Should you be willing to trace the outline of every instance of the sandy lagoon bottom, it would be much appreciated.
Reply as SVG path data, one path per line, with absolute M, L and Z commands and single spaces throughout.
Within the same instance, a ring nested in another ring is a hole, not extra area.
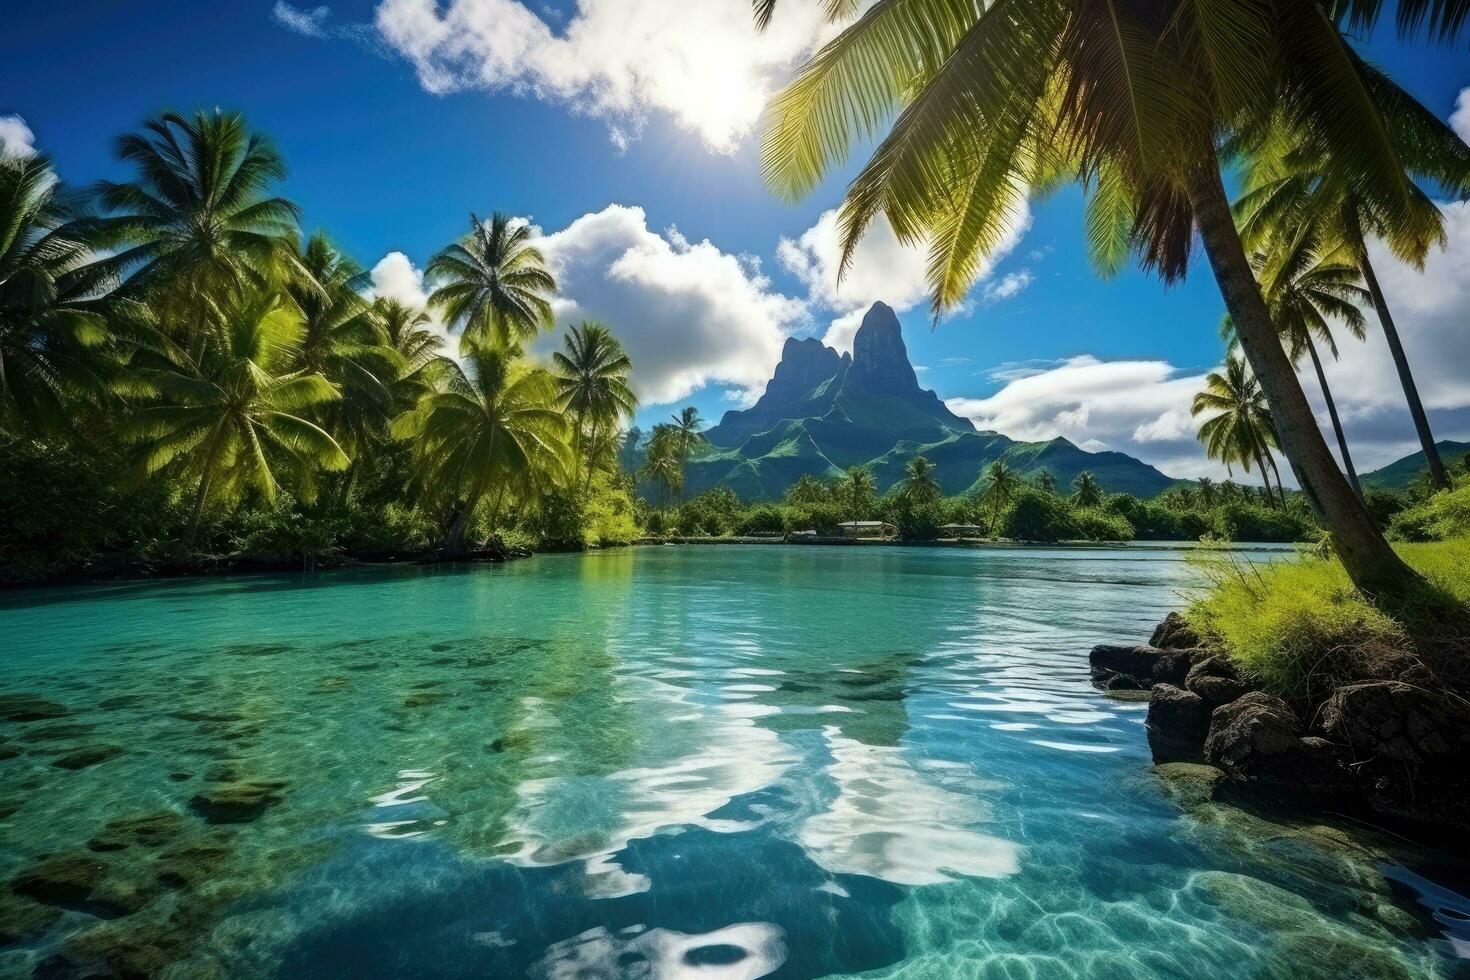
M 0 704 L 29 719 L 0 722 L 0 934 L 0 977 L 89 975 L 93 967 L 179 977 L 937 977 L 1454 977 L 1470 972 L 1467 872 L 1448 855 L 1406 849 L 1349 829 L 1211 803 L 1195 771 L 1151 769 L 1139 705 L 1108 700 L 1088 685 L 1086 652 L 1096 641 L 1137 642 L 1199 576 L 1181 548 L 992 550 L 773 548 L 648 548 L 460 569 L 409 568 L 42 590 L 0 596 Z

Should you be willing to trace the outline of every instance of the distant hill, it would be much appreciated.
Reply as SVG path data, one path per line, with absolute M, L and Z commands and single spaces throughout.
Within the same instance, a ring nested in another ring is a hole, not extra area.
M 1402 491 L 1412 485 L 1427 469 L 1426 457 L 1422 450 L 1369 473 L 1360 475 L 1360 482 L 1366 487 L 1394 491 Z M 1458 467 L 1462 458 L 1470 454 L 1470 443 L 1442 440 L 1435 444 L 1445 465 L 1453 469 Z
M 825 479 L 839 476 L 850 466 L 868 464 L 881 491 L 901 479 L 905 463 L 920 453 L 935 463 L 937 477 L 947 495 L 960 494 L 978 483 L 982 469 L 999 458 L 1027 477 L 1048 469 L 1063 488 L 1085 470 L 1093 473 L 1105 490 L 1151 497 L 1169 488 L 1176 481 L 1133 457 L 1117 452 L 1089 453 L 1063 438 L 1040 442 L 1021 442 L 992 431 L 977 431 L 970 421 L 952 413 L 933 391 L 920 388 L 908 356 L 897 317 L 888 305 L 877 302 L 867 313 L 854 339 L 853 354 L 839 354 L 816 339 L 787 339 L 780 362 L 760 399 L 750 409 L 730 411 L 705 434 L 710 444 L 691 458 L 685 477 L 689 496 L 716 485 L 728 485 L 745 500 L 779 499 L 795 479 L 808 474 Z M 623 465 L 634 469 L 641 461 L 643 448 L 633 432 L 634 438 L 624 453 Z

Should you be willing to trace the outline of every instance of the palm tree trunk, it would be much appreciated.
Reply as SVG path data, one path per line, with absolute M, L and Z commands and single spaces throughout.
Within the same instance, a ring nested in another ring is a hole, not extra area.
M 1359 263 L 1387 341 L 1427 463 L 1432 486 L 1437 490 L 1448 489 L 1450 485 L 1444 465 L 1438 451 L 1399 335 L 1364 245 L 1359 252 Z
M 1286 355 L 1239 238 L 1230 209 L 1213 146 L 1208 145 L 1199 164 L 1189 175 L 1187 191 L 1208 260 L 1241 342 L 1276 418 L 1279 439 L 1307 500 L 1322 517 L 1331 534 L 1333 547 L 1354 584 L 1370 597 L 1389 601 L 1407 596 L 1423 581 L 1393 550 L 1339 470 L 1317 425 L 1291 362 Z
M 596 419 L 593 419 L 591 437 L 588 443 L 587 452 L 585 486 L 583 492 L 584 502 L 590 495 L 590 485 L 593 478 L 594 468 L 591 455 L 596 452 L 598 424 Z
M 1312 360 L 1337 441 L 1344 470 L 1350 484 L 1361 499 L 1363 494 L 1359 479 L 1354 467 L 1345 436 L 1330 388 L 1326 379 L 1324 369 L 1309 331 L 1306 338 L 1308 352 Z
M 210 484 L 209 474 L 207 470 L 202 474 L 193 505 L 186 545 L 192 550 L 195 541 L 204 505 Z
M 1278 496 L 1282 510 L 1285 511 L 1287 505 L 1283 483 L 1274 456 L 1267 445 L 1263 448 L 1263 454 L 1266 460 L 1270 465 L 1275 480 Z
M 574 457 L 574 471 L 572 477 L 572 487 L 574 488 L 580 483 L 580 479 L 584 442 L 585 408 L 578 411 L 575 426 L 575 431 L 573 451 Z
M 1267 470 L 1263 447 L 1258 443 L 1252 446 L 1252 451 L 1257 468 L 1261 475 L 1268 505 L 1274 507 L 1275 499 L 1269 474 Z
M 446 530 L 441 550 L 445 557 L 455 557 L 464 554 L 464 537 L 482 493 L 478 488 L 456 511 Z

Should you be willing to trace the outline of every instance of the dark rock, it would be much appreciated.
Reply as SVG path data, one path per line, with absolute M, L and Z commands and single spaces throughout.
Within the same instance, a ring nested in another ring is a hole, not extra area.
M 160 811 L 152 813 L 111 821 L 105 827 L 103 831 L 87 842 L 88 849 L 98 852 L 122 850 L 136 844 L 146 847 L 157 847 L 177 837 L 184 827 L 184 820 L 180 815 L 171 811 Z
M 53 760 L 52 765 L 56 767 L 71 770 L 77 770 L 90 767 L 124 754 L 124 749 L 110 745 L 93 745 L 79 748 L 65 754 Z
M 209 880 L 216 870 L 232 853 L 230 848 L 214 842 L 191 842 L 171 847 L 161 852 L 155 865 L 156 881 L 166 887 L 185 890 L 195 888 Z
M 25 737 L 27 741 L 47 741 L 73 739 L 91 734 L 96 728 L 94 724 L 80 723 L 61 723 L 36 727 L 27 731 Z
M 1198 648 L 1186 648 L 1182 649 L 1169 649 L 1160 653 L 1153 665 L 1152 676 L 1155 683 L 1166 683 L 1176 686 L 1184 686 L 1189 672 L 1196 662 L 1209 658 L 1209 652 Z
M 60 911 L 20 896 L 0 893 L 0 948 L 17 943 L 48 928 L 60 915 Z
M 21 750 L 14 745 L 0 744 L 0 761 L 17 758 L 22 754 Z
M 1214 800 L 1218 794 L 1221 782 L 1226 779 L 1225 773 L 1213 766 L 1186 762 L 1168 762 L 1155 765 L 1154 771 L 1165 793 L 1174 801 L 1187 809 L 1192 809 Z
M 250 822 L 260 817 L 266 809 L 282 801 L 281 791 L 289 785 L 287 781 L 265 780 L 240 780 L 211 786 L 191 799 L 189 805 L 208 822 L 214 824 Z
M 1196 662 L 1191 668 L 1185 680 L 1185 688 L 1197 694 L 1214 707 L 1233 702 L 1251 690 L 1251 686 L 1243 680 L 1235 665 L 1223 656 L 1215 655 Z
M 1150 646 L 1163 649 L 1175 649 L 1196 648 L 1202 645 L 1201 638 L 1177 612 L 1170 612 L 1166 617 L 1155 629 L 1150 640 Z
M 1249 693 L 1213 711 L 1204 757 L 1236 780 L 1261 783 L 1295 792 L 1337 795 L 1352 792 L 1357 778 L 1341 765 L 1341 747 L 1325 739 L 1301 736 L 1302 726 L 1292 709 L 1280 698 L 1258 691 Z
M 1153 686 L 1146 721 L 1146 729 L 1155 761 L 1193 761 L 1200 758 L 1200 747 L 1209 728 L 1210 708 L 1199 695 L 1167 683 L 1158 683 Z
M 1323 729 L 1349 746 L 1358 758 L 1377 757 L 1417 766 L 1432 766 L 1453 760 L 1463 766 L 1470 752 L 1470 709 L 1463 702 L 1433 691 L 1396 681 L 1378 681 L 1351 685 L 1337 689 L 1325 704 L 1322 715 Z
M 10 888 L 15 894 L 26 896 L 47 904 L 68 908 L 83 906 L 97 891 L 108 876 L 109 866 L 91 854 L 77 853 L 44 858 L 11 879 Z
M 64 705 L 30 694 L 0 695 L 0 721 L 22 722 L 51 719 L 68 716 L 69 711 Z
M 1136 678 L 1151 678 L 1154 665 L 1162 651 L 1150 646 L 1100 644 L 1091 650 L 1089 657 L 1093 678 L 1101 681 L 1118 674 Z

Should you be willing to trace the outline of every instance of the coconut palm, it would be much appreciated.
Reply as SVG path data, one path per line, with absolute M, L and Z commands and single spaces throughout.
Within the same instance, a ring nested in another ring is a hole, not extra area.
M 826 502 L 829 498 L 829 493 L 827 488 L 821 481 L 811 474 L 803 474 L 794 481 L 787 489 L 784 496 L 788 503 L 799 505 L 812 505 Z
M 691 406 L 683 408 L 679 414 L 672 416 L 672 421 L 669 425 L 668 437 L 671 441 L 682 474 L 687 467 L 688 460 L 696 447 L 706 444 L 708 440 L 699 429 L 705 423 L 697 408 Z M 682 493 L 683 480 L 681 475 L 680 487 Z
M 1267 470 L 1268 449 L 1275 441 L 1274 419 L 1259 385 L 1242 357 L 1229 356 L 1223 372 L 1212 372 L 1206 377 L 1205 388 L 1194 397 L 1191 407 L 1192 414 L 1213 413 L 1201 426 L 1198 435 L 1209 457 L 1223 462 L 1233 474 L 1233 465 L 1240 465 L 1247 473 L 1256 465 L 1268 490 L 1271 484 Z
M 145 121 L 139 131 L 119 137 L 116 154 L 138 170 L 133 182 L 100 181 L 93 190 L 108 215 L 85 222 L 89 237 L 99 246 L 116 251 L 99 262 L 104 271 L 126 278 L 127 295 L 144 296 L 161 312 L 162 328 L 175 340 L 190 346 L 196 361 L 211 332 L 221 325 L 220 301 L 231 302 L 242 291 L 264 285 L 295 264 L 289 237 L 295 230 L 299 209 L 284 198 L 268 195 L 271 184 L 285 178 L 285 162 L 267 138 L 250 130 L 241 112 L 201 111 L 189 116 L 167 109 Z
M 1092 474 L 1088 471 L 1083 471 L 1074 479 L 1072 500 L 1079 507 L 1096 507 L 1102 503 L 1105 495 L 1100 485 Z
M 661 499 L 665 507 L 675 495 L 682 493 L 684 481 L 684 469 L 680 454 L 681 439 L 671 424 L 661 423 L 654 426 L 648 442 L 644 461 L 637 474 L 662 489 Z
M 895 487 L 898 498 L 913 505 L 925 505 L 937 502 L 943 495 L 942 488 L 936 477 L 933 463 L 920 454 L 909 460 L 905 467 L 905 474 Z
M 167 468 L 195 486 L 189 538 L 192 544 L 203 508 L 212 500 L 236 501 L 250 491 L 266 502 L 273 501 L 284 479 L 303 500 L 313 497 L 318 470 L 341 471 L 350 461 L 338 442 L 308 416 L 340 398 L 337 388 L 318 373 L 297 369 L 294 363 L 304 331 L 299 313 L 275 293 L 232 297 L 218 306 L 223 318 L 209 357 L 201 364 L 139 368 L 158 396 L 159 402 L 139 409 L 119 426 L 122 439 L 139 445 L 138 474 L 145 478 Z
M 574 485 L 578 482 L 582 467 L 586 472 L 586 492 L 590 492 L 594 458 L 599 448 L 599 437 L 616 431 L 617 422 L 623 418 L 632 419 L 638 402 L 629 384 L 632 363 L 608 327 L 594 321 L 588 321 L 568 332 L 563 341 L 564 350 L 552 354 L 557 389 L 563 409 L 573 415 Z
M 1339 555 L 1353 582 L 1369 594 L 1402 595 L 1418 578 L 1394 552 L 1336 466 L 1276 333 L 1230 213 L 1216 146 L 1236 129 L 1280 110 L 1327 148 L 1333 173 L 1358 189 L 1390 226 L 1413 224 L 1419 200 L 1393 137 L 1383 91 L 1392 91 L 1400 107 L 1413 99 L 1362 62 L 1341 35 L 1338 13 L 1368 25 L 1380 15 L 1381 0 L 1347 0 L 1329 5 L 1308 0 L 1163 0 L 1148 5 L 1114 0 L 1035 0 L 953 4 L 942 0 L 879 0 L 821 50 L 771 104 L 763 149 L 768 184 L 793 199 L 814 189 L 856 144 L 877 141 L 873 155 L 851 183 L 838 217 L 844 266 L 872 221 L 884 215 L 901 241 L 929 244 L 929 283 L 936 314 L 962 301 L 987 256 L 1008 239 L 1028 192 L 1078 178 L 1090 192 L 1086 225 L 1092 253 L 1104 272 L 1119 268 L 1131 252 L 1171 281 L 1186 275 L 1195 231 L 1257 376 L 1276 413 L 1280 437 L 1305 491 L 1325 517 Z M 1466 0 L 1404 0 L 1398 5 L 1404 30 L 1418 28 L 1427 16 L 1442 37 L 1458 34 L 1464 19 L 1443 14 Z
M 1334 174 L 1329 153 L 1319 143 L 1276 120 L 1251 139 L 1244 193 L 1234 208 L 1243 238 L 1249 248 L 1273 242 L 1315 240 L 1338 250 L 1338 262 L 1354 265 L 1367 287 L 1358 305 L 1372 305 L 1380 322 L 1435 486 L 1444 489 L 1448 482 L 1404 347 L 1368 252 L 1368 240 L 1378 238 L 1403 260 L 1421 269 L 1428 251 L 1446 241 L 1439 207 L 1416 185 L 1411 186 L 1410 221 L 1386 218 L 1376 201 Z M 1448 125 L 1390 86 L 1379 84 L 1375 95 L 1385 106 L 1401 158 L 1420 181 L 1436 184 L 1449 196 L 1462 197 L 1470 192 L 1470 149 Z
M 76 203 L 65 196 L 45 156 L 18 159 L 0 158 L 0 425 L 17 430 L 61 427 L 67 420 L 67 404 L 76 396 L 98 401 L 107 397 L 119 379 L 117 365 L 107 347 L 111 338 L 104 307 L 94 297 L 110 284 L 87 264 L 91 258 L 90 244 L 75 235 Z
M 1360 284 L 1360 268 L 1348 250 L 1341 247 L 1321 247 L 1315 234 L 1300 229 L 1294 237 L 1276 242 L 1269 252 L 1258 252 L 1252 260 L 1283 343 L 1293 362 L 1299 362 L 1304 354 L 1311 360 L 1328 412 L 1346 475 L 1353 489 L 1361 496 L 1362 491 L 1318 348 L 1320 340 L 1334 359 L 1339 355 L 1330 320 L 1338 320 L 1357 341 L 1365 338 L 1366 320 L 1361 308 L 1369 301 L 1369 293 Z M 1221 332 L 1232 349 L 1238 346 L 1231 319 L 1225 317 Z
M 1036 487 L 1044 493 L 1055 493 L 1057 485 L 1055 476 L 1048 469 L 1044 469 L 1035 475 L 1034 482 Z
M 1004 510 L 1021 490 L 1022 482 L 1016 472 L 1002 460 L 995 460 L 985 470 L 986 486 L 982 496 L 988 506 L 992 533 L 998 531 Z
M 361 295 L 369 284 L 367 273 L 336 249 L 322 233 L 317 233 L 302 247 L 299 256 L 300 273 L 289 279 L 285 290 L 303 316 L 303 334 L 295 352 L 295 369 L 322 375 L 341 391 L 342 398 L 327 409 L 322 421 L 355 462 L 365 456 L 391 416 L 394 405 L 391 385 L 406 365 L 389 342 L 369 302 Z M 355 471 L 349 470 L 347 483 Z
M 877 486 L 869 466 L 853 466 L 848 469 L 839 486 L 840 496 L 845 499 L 852 519 L 862 520 L 867 518 L 873 508 L 876 497 Z
M 1200 503 L 1206 509 L 1212 508 L 1219 500 L 1219 489 L 1212 478 L 1202 477 L 1198 479 L 1196 488 Z
M 447 324 L 461 331 L 463 344 L 496 342 L 504 344 L 529 340 L 552 325 L 553 315 L 550 300 L 557 287 L 540 250 L 532 244 L 532 235 L 528 224 L 496 211 L 487 223 L 470 214 L 471 229 L 463 238 L 434 255 L 426 270 L 427 277 L 439 283 L 428 298 L 430 307 L 441 312 Z
M 489 504 L 488 519 L 494 527 L 508 494 L 523 494 L 565 479 L 570 460 L 565 417 L 558 409 L 555 383 L 550 373 L 525 361 L 519 344 L 492 341 L 465 346 L 461 367 L 446 372 L 439 388 L 425 395 L 413 409 L 393 419 L 391 435 L 411 442 L 418 485 L 426 498 L 444 505 L 443 552 L 449 555 L 462 554 L 468 525 L 483 504 Z

